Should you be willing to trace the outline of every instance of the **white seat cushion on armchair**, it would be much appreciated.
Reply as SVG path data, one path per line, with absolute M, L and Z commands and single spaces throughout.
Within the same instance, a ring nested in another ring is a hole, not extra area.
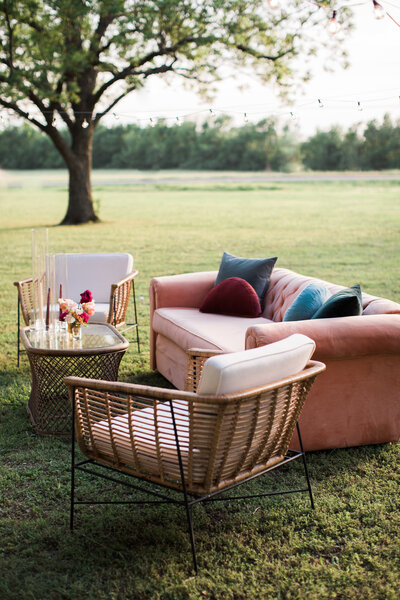
M 69 253 L 55 255 L 55 281 L 57 292 L 61 283 L 63 298 L 70 298 L 79 303 L 81 293 L 87 289 L 91 291 L 96 304 L 96 314 L 91 318 L 91 322 L 103 322 L 107 319 L 110 297 L 111 285 L 121 280 L 131 273 L 133 269 L 133 256 L 128 253 Z M 105 318 L 102 316 L 107 313 Z
M 218 395 L 238 392 L 272 383 L 293 375 L 303 370 L 315 350 L 315 342 L 310 338 L 301 334 L 294 334 L 282 340 L 260 347 L 239 352 L 217 355 L 210 358 L 205 362 L 197 390 L 199 395 L 208 394 Z

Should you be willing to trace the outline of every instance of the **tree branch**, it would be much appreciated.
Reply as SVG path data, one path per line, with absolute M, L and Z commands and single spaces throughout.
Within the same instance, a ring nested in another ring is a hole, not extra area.
M 140 75 L 144 73 L 143 71 L 137 71 L 136 69 L 142 66 L 158 57 L 174 55 L 179 48 L 184 44 L 193 42 L 198 43 L 201 38 L 190 37 L 182 39 L 172 46 L 167 47 L 163 50 L 154 51 L 146 55 L 140 59 L 129 65 L 116 74 L 109 80 L 102 85 L 93 97 L 93 106 L 97 103 L 101 97 L 113 84 L 126 78 L 131 75 Z M 155 70 L 150 73 L 150 70 L 145 72 L 150 74 L 156 73 L 165 72 L 164 65 L 159 72 L 156 67 Z M 203 43 L 206 43 L 206 38 L 204 38 Z M 169 67 L 167 70 L 171 70 Z M 176 58 L 174 60 L 175 63 Z
M 274 56 L 269 55 L 265 55 L 247 46 L 240 44 L 236 44 L 234 47 L 239 50 L 258 59 L 264 59 L 269 60 L 273 62 L 280 59 L 294 51 L 294 47 L 293 46 L 286 50 Z
M 8 0 L 6 0 L 5 5 L 5 14 L 7 25 L 8 34 L 9 42 L 9 63 L 8 65 L 11 71 L 15 70 L 14 69 L 13 62 L 13 29 L 11 25 L 9 13 L 8 8 Z

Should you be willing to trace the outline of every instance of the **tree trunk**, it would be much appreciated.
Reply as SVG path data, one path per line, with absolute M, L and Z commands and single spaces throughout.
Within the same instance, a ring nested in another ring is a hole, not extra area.
M 79 125 L 72 131 L 72 139 L 71 152 L 68 157 L 67 164 L 69 172 L 69 199 L 67 211 L 60 225 L 73 225 L 99 221 L 98 217 L 95 213 L 93 205 L 91 183 L 92 155 L 93 125 L 90 125 L 86 130 Z

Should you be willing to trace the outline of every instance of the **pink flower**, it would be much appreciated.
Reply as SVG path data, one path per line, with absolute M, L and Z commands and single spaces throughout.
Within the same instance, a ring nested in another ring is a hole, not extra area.
M 89 315 L 84 312 L 80 314 L 80 318 L 82 319 L 83 323 L 87 323 L 89 319 Z
M 82 303 L 82 305 L 81 305 L 84 311 L 90 316 L 92 316 L 95 312 L 95 305 L 93 301 L 90 302 Z
M 93 298 L 91 293 L 90 290 L 85 290 L 84 292 L 80 294 L 81 297 L 80 302 L 81 304 L 89 302 L 92 302 Z

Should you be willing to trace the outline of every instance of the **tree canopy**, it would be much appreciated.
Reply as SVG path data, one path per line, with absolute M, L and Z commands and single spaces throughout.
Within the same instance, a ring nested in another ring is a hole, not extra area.
M 265 0 L 88 0 L 0 0 L 0 105 L 13 111 L 48 135 L 63 158 L 70 172 L 69 207 L 63 222 L 72 223 L 96 220 L 91 199 L 90 171 L 93 133 L 101 118 L 112 110 L 123 97 L 143 86 L 149 77 L 176 75 L 208 92 L 226 64 L 231 69 L 250 68 L 264 81 L 275 81 L 283 89 L 289 89 L 292 83 L 308 77 L 308 59 L 315 53 L 318 28 L 326 26 L 328 2 L 311 3 L 298 0 L 287 0 L 277 12 L 270 9 Z M 324 34 L 320 43 L 336 49 L 336 60 L 344 53 L 337 40 Z M 68 129 L 69 139 L 60 132 L 61 125 Z

